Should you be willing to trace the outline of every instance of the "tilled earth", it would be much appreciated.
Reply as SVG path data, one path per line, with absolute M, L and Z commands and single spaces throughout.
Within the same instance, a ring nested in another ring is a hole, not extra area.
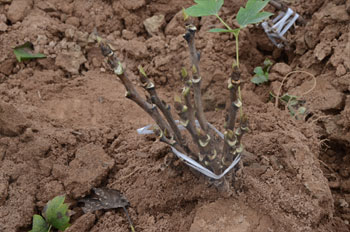
M 92 43 L 90 36 L 94 29 L 111 42 L 133 82 L 137 85 L 137 67 L 140 63 L 156 84 L 161 97 L 172 104 L 174 96 L 181 91 L 179 72 L 183 66 L 189 67 L 190 62 L 186 44 L 182 37 L 185 30 L 181 9 L 192 4 L 190 0 L 151 1 L 137 0 L 86 1 L 82 0 L 0 0 L 0 232 L 30 231 L 33 214 L 40 214 L 46 202 L 58 195 L 65 195 L 72 211 L 71 227 L 67 231 L 129 231 L 129 225 L 123 211 L 105 211 L 83 214 L 77 200 L 91 193 L 92 187 L 107 187 L 121 191 L 130 202 L 129 212 L 137 231 L 233 231 L 237 232 L 278 231 L 349 231 L 350 209 L 350 0 L 289 0 L 288 4 L 305 18 L 306 25 L 296 26 L 288 35 L 289 49 L 276 49 L 260 27 L 253 26 L 241 31 L 240 46 L 244 110 L 249 117 L 251 132 L 244 137 L 245 151 L 243 167 L 236 175 L 229 192 L 219 192 L 206 178 L 191 171 L 187 166 L 178 162 L 168 165 L 174 158 L 168 147 L 151 136 L 139 136 L 136 129 L 152 123 L 151 119 L 132 102 L 124 97 L 125 88 L 109 70 L 96 44 Z M 204 107 L 209 121 L 219 129 L 223 128 L 227 96 L 226 85 L 234 54 L 235 42 L 229 35 L 208 33 L 209 29 L 220 25 L 215 18 L 205 17 L 195 21 L 198 28 L 197 46 L 201 53 Z M 284 79 L 282 92 L 300 96 L 308 112 L 297 120 L 281 104 L 277 108 L 270 98 L 270 93 L 276 95 L 286 74 L 297 69 L 311 74 L 295 73 Z M 46 54 L 48 58 L 17 63 L 12 48 L 27 41 L 33 42 L 36 51 Z M 250 82 L 255 66 L 261 66 L 266 57 L 274 63 L 270 73 L 268 84 L 257 86 Z M 243 1 L 225 1 L 221 16 L 232 25 L 234 17 Z M 275 12 L 270 5 L 266 10 Z

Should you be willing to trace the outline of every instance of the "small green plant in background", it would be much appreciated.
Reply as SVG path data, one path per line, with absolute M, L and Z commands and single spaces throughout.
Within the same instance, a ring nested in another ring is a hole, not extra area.
M 51 200 L 50 200 L 44 208 L 43 213 L 42 212 L 43 217 L 39 215 L 34 215 L 33 218 L 33 223 L 32 230 L 29 232 L 50 232 L 52 228 L 59 229 L 57 230 L 63 231 L 69 227 L 70 226 L 69 222 L 70 218 L 68 215 L 68 204 L 64 204 L 65 197 L 63 196 L 58 196 Z
M 20 62 L 24 60 L 36 59 L 40 58 L 44 58 L 47 57 L 43 54 L 39 53 L 34 53 L 34 46 L 31 42 L 27 42 L 23 44 L 14 48 L 13 51 L 15 55 L 18 62 Z
M 301 97 L 293 95 L 287 93 L 280 97 L 279 98 L 280 102 L 283 103 L 288 110 L 291 116 L 295 117 L 296 120 L 303 119 L 309 114 L 309 112 L 305 106 L 304 106 L 306 102 L 305 101 L 300 99 Z M 272 93 L 270 91 L 270 99 L 272 100 L 276 99 L 276 96 Z
M 269 59 L 265 59 L 264 64 L 263 62 L 264 66 L 263 67 L 259 66 L 254 69 L 255 76 L 254 74 L 254 76 L 251 80 L 253 83 L 258 85 L 264 83 L 268 82 L 269 80 L 269 71 L 272 65 L 272 63 Z

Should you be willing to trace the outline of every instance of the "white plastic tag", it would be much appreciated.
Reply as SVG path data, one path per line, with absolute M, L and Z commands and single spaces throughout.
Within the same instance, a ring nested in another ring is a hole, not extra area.
M 287 12 L 281 12 L 276 18 L 272 20 L 273 25 L 271 26 L 266 21 L 261 24 L 265 32 L 269 38 L 273 43 L 273 44 L 279 48 L 281 48 L 284 46 L 282 42 L 277 42 L 277 40 L 285 41 L 284 35 L 289 29 L 296 21 L 299 17 L 299 14 L 295 13 L 292 9 L 288 8 Z
M 241 158 L 241 154 L 237 155 L 235 159 L 231 164 L 222 174 L 218 175 L 217 175 L 200 164 L 191 158 L 175 149 L 175 148 L 171 146 L 171 148 L 173 152 L 176 156 L 184 161 L 187 165 L 205 175 L 211 178 L 216 180 L 220 179 L 224 176 L 232 169 L 238 164 Z M 153 126 L 152 125 L 148 125 L 144 127 L 137 129 L 138 134 L 154 134 L 153 130 L 149 129 Z M 212 125 L 208 123 L 209 126 L 223 139 L 224 139 L 224 135 L 219 131 Z M 178 120 L 176 120 L 176 122 L 180 130 L 184 130 L 185 128 L 181 125 L 180 125 Z M 196 119 L 196 125 L 198 128 L 199 124 L 198 121 Z

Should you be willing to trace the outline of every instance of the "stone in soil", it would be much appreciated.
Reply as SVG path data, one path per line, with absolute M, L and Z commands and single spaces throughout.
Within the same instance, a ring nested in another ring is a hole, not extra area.
M 67 232 L 85 232 L 90 231 L 91 227 L 94 225 L 96 217 L 95 214 L 91 213 L 87 213 L 78 218 L 74 223 L 74 224 L 64 231 Z
M 145 6 L 146 3 L 145 0 L 122 0 L 120 1 L 123 7 L 128 10 L 135 10 L 140 8 L 144 6 Z
M 7 17 L 13 24 L 24 19 L 30 11 L 33 5 L 33 0 L 13 0 L 9 8 L 7 13 Z
M 29 125 L 26 118 L 12 105 L 5 103 L 0 101 L 0 135 L 7 136 L 17 136 L 23 133 L 24 131 L 28 126 Z
M 276 72 L 284 76 L 288 74 L 288 73 L 292 71 L 292 68 L 288 65 L 284 63 L 277 63 L 273 65 L 270 72 L 272 72 L 270 73 Z
M 86 62 L 86 58 L 84 56 L 81 51 L 73 51 L 69 52 L 64 52 L 60 53 L 57 55 L 55 64 L 60 67 L 64 69 L 66 71 L 72 74 L 79 74 L 79 70 L 81 65 Z
M 164 15 L 156 15 L 146 19 L 143 23 L 147 32 L 151 35 L 156 35 L 160 33 L 161 28 L 165 23 Z
M 66 190 L 70 194 L 75 198 L 81 197 L 86 195 L 93 187 L 97 187 L 103 179 L 107 177 L 109 171 L 114 165 L 114 160 L 106 154 L 100 146 L 92 144 L 88 144 L 81 148 L 76 151 L 75 159 L 69 163 L 69 167 L 64 167 L 60 174 L 65 176 L 65 177 L 63 182 Z

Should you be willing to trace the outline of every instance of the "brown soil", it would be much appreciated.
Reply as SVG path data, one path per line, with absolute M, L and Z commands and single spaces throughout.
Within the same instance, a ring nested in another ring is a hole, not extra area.
M 145 0 L 95 1 L 73 0 L 62 1 L 46 0 L 0 0 L 0 232 L 29 231 L 33 214 L 40 213 L 47 201 L 58 195 L 66 195 L 73 212 L 70 231 L 128 231 L 129 225 L 123 212 L 118 210 L 84 214 L 78 204 L 78 200 L 90 193 L 93 187 L 107 187 L 119 190 L 130 200 L 129 212 L 137 231 L 237 231 L 241 232 L 272 231 L 349 231 L 350 213 L 350 48 L 350 0 L 300 0 L 288 1 L 291 6 L 307 20 L 307 25 L 296 27 L 289 36 L 290 50 L 280 50 L 274 47 L 259 27 L 251 27 L 242 31 L 240 42 L 242 76 L 245 82 L 243 89 L 244 109 L 249 118 L 251 131 L 244 139 L 246 151 L 243 160 L 243 167 L 237 174 L 229 192 L 220 192 L 202 176 L 192 172 L 185 164 L 167 165 L 173 156 L 168 147 L 151 136 L 137 136 L 136 129 L 151 123 L 151 119 L 132 102 L 124 98 L 124 87 L 108 70 L 96 45 L 89 42 L 89 35 L 95 27 L 105 37 L 113 43 L 131 78 L 135 81 L 138 65 L 142 64 L 147 72 L 155 81 L 161 96 L 170 102 L 180 90 L 179 71 L 182 66 L 188 66 L 189 60 L 186 44 L 182 37 L 184 31 L 181 9 L 192 4 L 191 0 L 151 1 Z M 209 122 L 222 129 L 228 94 L 225 90 L 234 51 L 234 39 L 227 35 L 207 33 L 208 29 L 220 23 L 213 18 L 205 17 L 196 22 L 199 27 L 197 46 L 201 53 L 204 103 Z M 284 76 L 292 70 L 305 70 L 316 76 L 316 87 L 308 94 L 302 95 L 313 87 L 314 81 L 309 75 L 297 73 L 287 78 L 282 90 L 302 97 L 309 112 L 305 120 L 295 120 L 283 106 L 277 108 L 269 100 L 270 90 L 276 94 Z M 33 42 L 36 50 L 47 55 L 46 59 L 17 63 L 11 48 L 26 41 Z M 271 70 L 269 85 L 256 86 L 250 82 L 254 67 L 261 65 L 266 57 L 276 63 Z M 223 10 L 223 17 L 229 22 L 245 1 L 226 1 Z M 160 28 L 150 35 L 142 23 L 153 15 L 164 15 Z

